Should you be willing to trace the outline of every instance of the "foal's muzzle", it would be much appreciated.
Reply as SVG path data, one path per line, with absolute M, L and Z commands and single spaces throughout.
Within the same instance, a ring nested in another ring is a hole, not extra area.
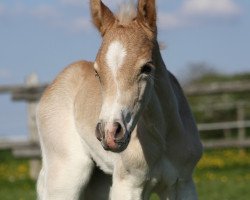
M 101 143 L 104 149 L 107 150 L 114 152 L 121 152 L 126 149 L 127 146 L 129 142 L 130 136 L 130 135 L 121 122 L 116 121 L 114 122 L 108 122 L 106 123 L 102 121 L 101 121 L 97 124 L 96 129 L 96 136 L 97 138 Z

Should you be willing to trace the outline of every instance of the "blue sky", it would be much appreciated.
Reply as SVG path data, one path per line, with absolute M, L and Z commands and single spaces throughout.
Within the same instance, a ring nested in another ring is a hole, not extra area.
M 0 0 L 0 84 L 9 84 L 22 83 L 27 75 L 34 72 L 38 74 L 41 81 L 44 82 L 50 81 L 67 65 L 77 60 L 94 60 L 97 51 L 101 41 L 99 35 L 93 27 L 89 15 L 88 4 L 88 0 L 12 0 Z M 169 69 L 181 79 L 188 74 L 190 69 L 188 67 L 190 63 L 206 63 L 221 72 L 228 73 L 234 73 L 250 71 L 250 36 L 250 0 L 158 0 L 158 10 L 159 40 L 165 43 L 167 47 L 162 53 L 165 61 Z M 8 132 L 12 134 L 20 134 L 26 132 L 25 115 L 25 104 L 19 103 L 14 105 L 9 103 L 9 96 L 0 96 L 0 107 L 2 112 L 0 114 L 0 136 Z M 122 0 L 104 0 L 104 2 L 114 10 Z M 9 126 L 9 119 L 13 119 L 17 122 L 13 125 Z

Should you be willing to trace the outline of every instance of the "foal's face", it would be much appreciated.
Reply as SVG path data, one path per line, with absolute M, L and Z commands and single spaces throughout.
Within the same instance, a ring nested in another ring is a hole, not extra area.
M 112 29 L 107 32 L 105 36 L 95 64 L 95 69 L 101 85 L 102 89 L 103 102 L 100 116 L 100 120 L 96 131 L 98 139 L 101 140 L 105 149 L 110 149 L 114 151 L 121 151 L 125 149 L 129 141 L 131 132 L 132 132 L 139 118 L 141 111 L 145 106 L 149 98 L 153 84 L 154 66 L 152 59 L 152 43 L 143 30 L 139 29 L 137 22 L 133 22 L 133 25 L 129 28 L 120 27 L 115 25 Z
M 101 85 L 102 95 L 102 106 L 99 121 L 96 127 L 96 136 L 101 142 L 104 149 L 119 152 L 123 151 L 127 146 L 130 140 L 130 136 L 138 121 L 141 113 L 145 107 L 150 97 L 154 82 L 153 81 L 155 67 L 152 57 L 155 37 L 152 30 L 144 25 L 140 20 L 135 19 L 124 25 L 117 19 L 113 18 L 112 19 L 111 13 L 107 13 L 111 16 L 111 20 L 108 27 L 103 34 L 103 42 L 97 56 L 94 66 L 97 78 L 99 79 Z M 102 8 L 102 14 L 105 7 Z

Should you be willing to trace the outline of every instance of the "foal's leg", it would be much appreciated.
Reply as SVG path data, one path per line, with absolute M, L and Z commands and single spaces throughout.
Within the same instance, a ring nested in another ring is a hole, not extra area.
M 68 125 L 63 127 L 59 126 L 52 118 L 49 122 L 44 123 L 44 126 L 40 126 L 39 128 L 41 145 L 42 149 L 43 165 L 39 178 L 37 187 L 38 195 L 39 200 L 77 200 L 80 194 L 81 188 L 87 185 L 94 166 L 92 159 L 89 157 L 88 152 L 85 147 L 82 140 L 75 129 L 73 124 L 71 126 L 71 119 L 68 119 L 67 124 L 66 122 L 62 125 Z
M 124 169 L 117 169 L 115 168 L 113 175 L 113 182 L 111 190 L 111 200 L 144 200 L 143 193 L 144 188 L 145 186 L 145 182 L 144 177 L 140 178 L 139 174 L 141 173 L 139 171 L 138 174 L 139 175 L 131 174 Z
M 84 157 L 80 159 L 66 157 L 64 158 L 53 158 L 53 160 L 50 160 L 48 164 L 43 168 L 40 174 L 38 182 L 38 189 L 39 199 L 44 200 L 77 200 L 80 194 L 81 188 L 86 186 L 89 180 L 91 173 L 93 164 L 90 158 L 82 156 Z
M 194 183 L 192 179 L 188 179 L 190 180 L 178 180 L 178 182 L 170 189 L 168 193 L 169 195 L 167 199 L 168 200 L 196 200 L 198 199 Z
M 133 178 L 125 178 L 124 180 L 120 179 L 114 180 L 113 178 L 113 184 L 111 190 L 111 200 L 143 200 L 143 186 L 135 184 L 134 183 L 135 181 L 129 179 L 135 179 Z
M 196 200 L 198 199 L 196 190 L 195 185 L 192 178 L 189 180 L 185 180 L 181 181 L 183 180 L 178 181 L 177 192 L 177 199 L 180 200 L 178 199 L 189 200 Z
M 109 199 L 109 195 L 112 182 L 112 178 L 111 175 L 108 175 L 106 174 L 96 167 L 93 173 L 92 174 L 90 181 L 87 186 L 84 193 L 81 197 L 81 199 L 88 200 L 107 200 Z

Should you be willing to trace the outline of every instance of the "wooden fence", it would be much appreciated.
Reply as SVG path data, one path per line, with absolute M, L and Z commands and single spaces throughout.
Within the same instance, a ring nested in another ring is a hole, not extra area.
M 48 84 L 39 84 L 37 75 L 31 74 L 23 85 L 12 85 L 0 86 L 0 93 L 7 93 L 11 95 L 13 101 L 23 101 L 27 102 L 27 116 L 29 135 L 29 141 L 22 142 L 2 141 L 0 139 L 0 149 L 11 149 L 15 157 L 20 157 L 29 158 L 30 160 L 31 169 L 30 173 L 31 177 L 36 178 L 40 167 L 40 150 L 37 131 L 36 125 L 35 112 L 37 103 Z M 241 148 L 250 147 L 250 140 L 246 136 L 246 128 L 250 128 L 250 120 L 245 120 L 245 106 L 250 106 L 243 103 L 236 102 L 235 104 L 225 105 L 213 105 L 214 108 L 219 107 L 219 108 L 224 107 L 236 106 L 237 112 L 237 121 L 227 122 L 208 123 L 198 124 L 198 128 L 203 135 L 203 131 L 224 130 L 225 135 L 225 139 L 204 141 L 203 144 L 205 148 L 219 148 L 236 147 Z M 187 96 L 197 96 L 230 93 L 250 92 L 250 82 L 238 82 L 222 83 L 217 83 L 194 85 L 190 85 L 183 88 Z M 231 129 L 238 129 L 238 137 L 235 139 L 228 137 Z
M 27 102 L 27 120 L 28 128 L 29 140 L 24 142 L 12 141 L 0 141 L 0 149 L 11 149 L 14 156 L 17 157 L 29 158 L 30 170 L 30 178 L 36 179 L 39 173 L 41 164 L 40 157 L 41 153 L 40 152 L 40 148 L 39 144 L 38 133 L 36 125 L 36 109 L 38 101 L 41 96 L 44 89 L 45 89 L 46 85 L 39 84 L 38 78 L 36 74 L 32 74 L 26 78 L 25 85 L 7 86 L 0 86 L 0 93 L 11 93 L 13 101 L 18 101 L 23 100 Z

